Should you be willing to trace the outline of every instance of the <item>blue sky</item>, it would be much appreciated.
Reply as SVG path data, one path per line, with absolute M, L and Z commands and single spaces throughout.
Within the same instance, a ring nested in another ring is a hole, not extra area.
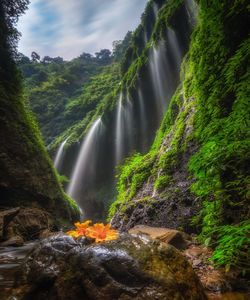
M 31 51 L 35 51 L 42 56 L 48 55 L 53 57 L 57 56 L 61 56 L 65 59 L 70 59 L 78 56 L 83 52 L 94 53 L 104 48 L 112 49 L 112 42 L 123 38 L 128 30 L 134 30 L 140 21 L 140 17 L 148 0 L 32 0 L 29 9 L 25 15 L 21 17 L 18 24 L 18 28 L 22 35 L 19 45 L 19 51 L 30 57 Z

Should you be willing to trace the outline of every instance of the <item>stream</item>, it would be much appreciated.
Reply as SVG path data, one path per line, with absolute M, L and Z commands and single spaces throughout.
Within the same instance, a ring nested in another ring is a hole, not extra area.
M 0 299 L 3 300 L 7 299 L 13 286 L 14 280 L 14 275 L 20 265 L 23 261 L 26 256 L 34 247 L 37 243 L 37 241 L 33 241 L 28 243 L 27 242 L 24 246 L 18 247 L 0 247 Z

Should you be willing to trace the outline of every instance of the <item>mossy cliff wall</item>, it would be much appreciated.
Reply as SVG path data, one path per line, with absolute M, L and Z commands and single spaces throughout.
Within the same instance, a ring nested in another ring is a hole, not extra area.
M 78 211 L 73 201 L 69 199 L 63 192 L 58 181 L 54 168 L 41 139 L 39 131 L 33 119 L 31 114 L 25 106 L 25 102 L 22 96 L 22 92 L 21 81 L 13 59 L 14 52 L 11 46 L 11 33 L 6 20 L 6 4 L 0 4 L 1 27 L 0 34 L 0 139 L 0 208 L 19 206 L 32 206 L 44 208 L 54 216 L 57 222 L 73 221 L 78 215 Z
M 245 268 L 249 243 L 246 232 L 250 229 L 249 218 L 249 196 L 246 189 L 249 184 L 249 171 L 248 173 L 250 140 L 249 131 L 249 85 L 250 81 L 249 64 L 249 40 L 247 26 L 249 19 L 249 7 L 246 1 L 198 1 L 198 19 L 196 27 L 192 35 L 190 49 L 182 64 L 182 82 L 172 99 L 151 150 L 145 155 L 137 154 L 127 160 L 121 168 L 117 187 L 119 193 L 116 202 L 110 207 L 110 215 L 113 225 L 122 229 L 127 229 L 140 223 L 183 229 L 189 232 L 198 232 L 203 242 L 216 248 L 214 260 L 220 264 L 235 265 Z

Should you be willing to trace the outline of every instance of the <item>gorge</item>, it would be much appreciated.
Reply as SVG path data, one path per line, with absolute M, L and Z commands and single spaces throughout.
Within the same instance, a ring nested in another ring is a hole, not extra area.
M 16 277 L 13 295 L 19 299 L 68 299 L 114 299 L 151 299 L 206 299 L 206 292 L 213 292 L 209 299 L 220 299 L 218 292 L 242 291 L 233 300 L 248 299 L 250 245 L 249 158 L 250 139 L 249 132 L 249 7 L 247 1 L 165 0 L 148 0 L 139 25 L 133 32 L 128 32 L 123 41 L 113 42 L 113 52 L 104 49 L 94 55 L 85 53 L 69 61 L 48 57 L 30 59 L 16 51 L 16 23 L 18 18 L 28 7 L 28 1 L 19 0 L 15 11 L 12 1 L 0 3 L 0 59 L 0 108 L 0 237 L 3 248 L 39 239 L 37 246 L 23 262 L 23 271 Z M 81 219 L 96 222 L 108 222 L 120 235 L 118 240 L 97 244 L 84 237 L 72 237 L 62 233 Z M 168 235 L 185 244 L 183 248 L 167 239 Z M 159 239 L 154 233 L 162 229 L 167 230 Z M 183 270 L 188 270 L 191 279 L 189 284 Z M 209 285 L 214 276 L 221 279 Z M 115 269 L 122 264 L 122 275 Z M 165 273 L 163 279 L 157 270 L 162 269 Z M 172 267 L 170 274 L 166 270 L 169 263 Z M 33 275 L 40 272 L 41 277 Z M 67 288 L 72 283 L 73 289 Z

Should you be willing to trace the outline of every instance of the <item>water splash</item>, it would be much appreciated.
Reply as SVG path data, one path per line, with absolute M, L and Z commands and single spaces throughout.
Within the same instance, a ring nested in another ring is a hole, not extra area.
M 84 139 L 72 174 L 71 178 L 70 183 L 67 189 L 67 194 L 77 201 L 78 193 L 84 183 L 85 178 L 89 179 L 89 176 L 93 175 L 93 171 L 95 168 L 94 164 L 95 156 L 95 148 L 102 125 L 101 117 L 99 117 L 92 125 L 89 131 Z
M 57 151 L 54 161 L 54 165 L 57 170 L 58 172 L 60 168 L 62 163 L 62 160 L 64 152 L 64 147 L 69 137 L 65 139 L 60 145 Z

